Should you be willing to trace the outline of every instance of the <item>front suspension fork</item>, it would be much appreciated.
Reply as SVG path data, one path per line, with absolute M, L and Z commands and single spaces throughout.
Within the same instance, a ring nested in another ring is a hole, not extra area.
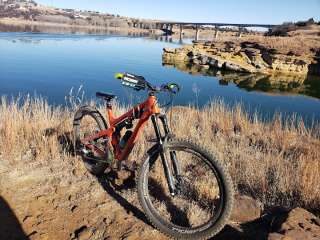
M 173 175 L 169 166 L 169 163 L 167 158 L 165 154 L 166 149 L 165 143 L 170 134 L 170 130 L 168 124 L 166 116 L 161 114 L 162 115 L 158 115 L 158 116 L 162 123 L 164 131 L 165 136 L 163 137 L 162 138 L 161 134 L 156 116 L 154 115 L 151 116 L 151 119 L 154 126 L 156 136 L 158 141 L 159 147 L 159 152 L 167 181 L 168 187 L 171 195 L 173 196 L 177 193 Z M 178 160 L 177 162 L 176 152 L 174 151 L 170 151 L 170 159 L 173 167 L 174 175 L 179 182 L 181 174 L 181 170 Z

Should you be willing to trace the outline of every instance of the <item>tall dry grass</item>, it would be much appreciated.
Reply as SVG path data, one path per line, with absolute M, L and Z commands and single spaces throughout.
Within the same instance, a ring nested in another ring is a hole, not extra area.
M 293 54 L 299 56 L 314 56 L 317 49 L 320 49 L 320 37 L 316 36 L 312 37 L 305 36 L 301 36 L 279 37 L 270 36 L 272 37 L 259 36 L 247 36 L 246 40 L 255 42 L 269 49 L 276 49 L 278 53 L 285 54 Z
M 307 129 L 301 121 L 290 120 L 282 121 L 279 116 L 268 123 L 259 120 L 258 116 L 249 117 L 241 107 L 229 108 L 218 100 L 201 110 L 191 107 L 176 107 L 172 109 L 171 127 L 176 137 L 189 138 L 213 152 L 227 165 L 239 192 L 248 194 L 259 199 L 267 206 L 279 205 L 291 207 L 300 206 L 313 210 L 320 209 L 320 147 L 319 128 Z M 51 107 L 46 101 L 40 98 L 27 98 L 9 101 L 2 97 L 0 105 L 0 165 L 5 163 L 14 166 L 18 164 L 30 165 L 45 164 L 50 165 L 50 159 L 73 158 L 66 150 L 61 148 L 61 138 L 46 135 L 46 129 L 54 128 L 56 136 L 69 136 L 72 131 L 72 121 L 74 108 Z M 146 140 L 142 136 L 133 151 L 130 159 L 139 162 L 149 146 Z M 148 136 L 153 135 L 152 128 L 149 124 L 143 132 Z M 116 113 L 125 112 L 126 107 L 116 106 Z

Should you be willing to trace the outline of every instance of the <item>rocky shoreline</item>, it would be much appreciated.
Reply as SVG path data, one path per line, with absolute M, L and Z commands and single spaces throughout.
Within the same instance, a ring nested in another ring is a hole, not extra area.
M 181 63 L 185 63 L 207 69 L 212 68 L 222 70 L 226 70 L 238 72 L 272 74 L 278 73 L 308 75 L 306 74 L 320 75 L 319 51 L 313 54 L 300 56 L 293 53 L 295 52 L 281 53 L 276 49 L 266 47 L 258 43 L 251 41 L 224 41 L 220 42 L 208 41 L 203 42 L 194 42 L 193 44 L 174 49 L 168 48 L 163 48 L 163 63 L 167 65 L 175 65 Z

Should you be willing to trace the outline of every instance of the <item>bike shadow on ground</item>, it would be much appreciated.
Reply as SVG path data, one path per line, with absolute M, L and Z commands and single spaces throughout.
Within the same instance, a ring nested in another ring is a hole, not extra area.
M 48 128 L 44 130 L 44 136 L 49 137 L 56 136 L 57 140 L 60 145 L 61 149 L 62 152 L 70 154 L 71 156 L 75 156 L 75 152 L 74 148 L 72 132 L 67 132 L 59 133 L 57 129 L 53 128 Z
M 151 224 L 145 216 L 144 212 L 142 212 L 139 208 L 135 206 L 122 196 L 120 195 L 121 191 L 128 190 L 136 188 L 135 178 L 135 174 L 134 172 L 126 179 L 120 184 L 115 184 L 114 180 L 117 176 L 117 172 L 110 172 L 97 178 L 99 182 L 106 192 L 116 200 L 128 213 L 132 212 L 131 213 L 140 220 L 151 226 Z M 153 185 L 156 190 L 151 192 L 152 197 L 158 200 L 158 201 L 162 201 L 166 202 L 166 207 L 168 212 L 171 216 L 173 223 L 184 226 L 188 227 L 190 224 L 187 215 L 176 206 L 167 195 L 161 185 Z
M 130 190 L 134 189 L 136 186 L 134 177 L 130 177 L 124 180 L 122 184 L 115 184 L 114 180 L 117 174 L 116 172 L 110 172 L 102 175 L 97 178 L 100 184 L 106 192 L 108 194 L 123 207 L 125 211 L 129 214 L 131 214 L 141 221 L 147 224 L 153 228 L 153 226 L 146 217 L 143 211 L 142 211 L 136 206 L 131 202 L 121 195 L 121 191 Z M 234 226 L 230 224 L 226 225 L 222 231 L 215 236 L 209 239 L 212 240 L 235 240 L 233 239 L 242 240 L 267 240 L 266 226 L 262 225 L 260 221 L 252 221 Z M 176 214 L 173 219 L 176 224 L 180 225 L 189 226 L 188 218 L 179 212 L 175 207 L 173 203 L 167 202 L 168 206 L 168 211 L 172 214 Z M 159 200 L 168 201 L 164 192 L 160 190 L 162 188 L 158 186 L 159 187 L 157 193 L 150 193 Z
M 122 196 L 121 197 L 120 191 L 127 190 L 129 190 L 135 188 L 135 183 L 133 178 L 133 180 L 129 178 L 128 180 L 123 181 L 123 184 L 119 185 L 113 184 L 113 180 L 116 176 L 116 172 L 110 172 L 102 175 L 97 178 L 99 183 L 108 194 L 124 208 L 128 214 L 132 213 L 131 214 L 141 221 L 151 226 L 152 226 L 144 214 L 139 208 L 135 206 Z

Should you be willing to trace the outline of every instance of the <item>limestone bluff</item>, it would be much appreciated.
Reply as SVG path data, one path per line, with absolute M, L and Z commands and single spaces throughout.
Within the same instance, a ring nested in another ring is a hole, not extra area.
M 211 68 L 240 72 L 255 73 L 261 73 L 270 75 L 276 73 L 310 75 L 320 75 L 319 51 L 311 49 L 308 54 L 299 55 L 291 51 L 284 53 L 274 48 L 270 48 L 253 41 L 225 41 L 221 42 L 217 41 L 195 41 L 193 44 L 174 49 L 164 48 L 162 58 L 165 65 L 175 65 L 178 63 L 182 63 L 200 66 L 206 69 Z

